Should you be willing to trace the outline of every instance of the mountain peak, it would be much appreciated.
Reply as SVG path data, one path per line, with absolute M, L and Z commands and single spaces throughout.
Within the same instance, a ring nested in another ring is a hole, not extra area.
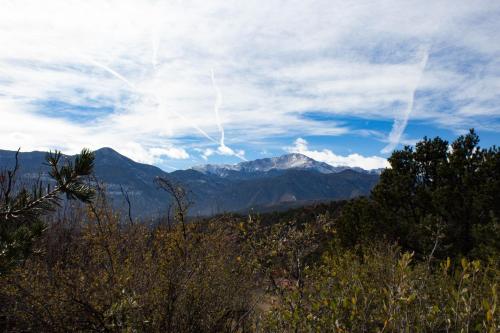
M 289 153 L 281 156 L 254 160 L 255 161 L 243 162 L 238 164 L 243 171 L 269 171 L 274 169 L 278 170 L 295 169 L 300 169 L 304 168 L 309 169 L 314 168 L 322 163 L 314 160 L 302 154 L 296 153 Z
M 192 167 L 195 170 L 207 174 L 212 174 L 225 177 L 232 172 L 255 173 L 268 172 L 274 170 L 285 170 L 294 169 L 315 171 L 326 174 L 339 172 L 350 168 L 346 167 L 334 167 L 326 163 L 317 161 L 305 155 L 298 153 L 291 153 L 276 157 L 266 158 L 243 162 L 232 165 L 227 164 L 217 165 L 210 164 Z
M 94 151 L 96 152 L 94 153 L 105 155 L 121 155 L 118 152 L 113 149 L 109 147 L 103 147 Z
M 281 166 L 287 169 L 290 168 L 294 168 L 316 163 L 322 163 L 316 161 L 311 158 L 310 158 L 305 155 L 298 153 L 289 153 L 291 154 L 286 154 L 278 157 L 274 157 L 270 160 L 274 162 L 276 166 Z
M 133 161 L 133 160 L 126 156 L 121 154 L 112 148 L 108 147 L 104 147 L 94 151 L 96 155 L 100 158 L 109 158 L 118 160 L 122 160 Z

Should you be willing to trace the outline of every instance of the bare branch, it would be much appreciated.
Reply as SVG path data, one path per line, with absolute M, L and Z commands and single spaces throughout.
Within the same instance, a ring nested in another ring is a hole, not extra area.
M 127 204 L 128 208 L 128 218 L 131 225 L 135 224 L 133 222 L 131 211 L 131 202 L 128 191 L 125 190 L 121 184 L 120 186 L 121 192 Z

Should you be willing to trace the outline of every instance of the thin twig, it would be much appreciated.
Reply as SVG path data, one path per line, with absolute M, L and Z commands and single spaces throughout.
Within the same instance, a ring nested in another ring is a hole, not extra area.
M 127 204 L 128 208 L 128 218 L 131 225 L 135 224 L 133 222 L 131 211 L 131 203 L 130 198 L 128 193 L 129 192 L 125 190 L 121 184 L 120 186 L 121 192 Z

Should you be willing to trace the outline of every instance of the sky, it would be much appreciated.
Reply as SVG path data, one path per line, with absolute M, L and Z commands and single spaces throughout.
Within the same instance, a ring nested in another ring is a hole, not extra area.
M 233 163 L 296 152 L 333 165 L 357 166 L 367 169 L 385 167 L 392 150 L 415 144 L 420 138 L 439 136 L 450 141 L 473 127 L 479 133 L 483 147 L 500 144 L 500 1 L 441 1 L 437 0 L 401 1 L 223 0 L 171 0 L 167 1 L 129 0 L 43 0 L 0 0 L 0 149 L 29 151 L 58 149 L 68 154 L 78 153 L 83 147 L 94 149 L 110 147 L 136 161 L 155 165 L 167 171 L 208 163 Z

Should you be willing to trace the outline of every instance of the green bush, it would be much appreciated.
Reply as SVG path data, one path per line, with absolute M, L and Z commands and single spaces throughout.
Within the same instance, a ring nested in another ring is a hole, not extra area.
M 459 265 L 452 267 L 450 260 L 445 261 L 437 268 L 432 268 L 421 262 L 415 262 L 412 253 L 402 252 L 398 247 L 381 245 L 365 249 L 362 257 L 352 251 L 325 254 L 320 265 L 307 269 L 304 287 L 285 289 L 280 299 L 270 311 L 264 315 L 265 331 L 274 332 L 496 332 L 500 325 L 498 311 L 496 307 L 498 302 L 497 289 L 499 280 L 498 267 L 491 264 L 485 266 L 479 261 L 470 261 L 463 259 Z

